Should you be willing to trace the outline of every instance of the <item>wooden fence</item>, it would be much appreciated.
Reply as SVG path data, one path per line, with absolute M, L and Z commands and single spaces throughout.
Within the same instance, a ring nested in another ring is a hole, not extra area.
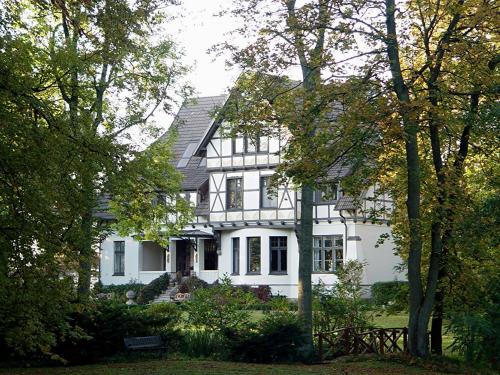
M 343 328 L 337 330 L 326 332 L 320 332 L 314 335 L 317 340 L 319 359 L 321 361 L 328 358 L 332 358 L 345 355 L 375 353 L 379 354 L 401 352 L 407 352 L 408 348 L 408 328 L 380 328 L 364 331 L 354 328 Z

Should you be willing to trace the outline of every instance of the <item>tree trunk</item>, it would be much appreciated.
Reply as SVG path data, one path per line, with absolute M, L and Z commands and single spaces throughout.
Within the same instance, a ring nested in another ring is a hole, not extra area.
M 398 110 L 403 122 L 406 157 L 407 179 L 407 199 L 406 203 L 409 226 L 409 255 L 408 259 L 409 303 L 409 315 L 408 344 L 410 354 L 414 356 L 427 356 L 427 328 L 425 324 L 425 316 L 422 312 L 423 290 L 421 280 L 421 262 L 422 244 L 420 222 L 420 166 L 417 135 L 418 131 L 418 123 L 412 111 L 408 88 L 403 78 L 400 60 L 395 17 L 395 0 L 386 0 L 386 18 L 387 36 L 385 40 L 389 65 L 391 72 L 393 88 L 398 98 L 400 106 Z
M 445 274 L 445 267 L 446 266 L 442 265 L 439 271 L 438 278 L 438 288 L 436 292 L 435 299 L 434 307 L 431 324 L 431 353 L 437 355 L 442 355 L 442 331 L 444 308 L 444 294 L 443 285 Z
M 306 185 L 301 188 L 301 209 L 300 224 L 298 229 L 299 257 L 298 284 L 298 313 L 303 322 L 304 332 L 304 345 L 301 349 L 301 354 L 304 360 L 308 362 L 312 360 L 313 356 L 312 318 L 312 286 L 311 282 L 312 262 L 312 250 L 313 240 L 312 236 L 313 228 L 312 212 L 313 208 L 313 190 L 311 186 Z
M 88 176 L 84 176 L 85 181 L 83 181 L 85 198 L 85 206 L 83 209 L 80 226 L 80 233 L 81 237 L 78 243 L 79 264 L 78 275 L 77 297 L 78 301 L 83 302 L 88 300 L 90 292 L 92 267 L 95 254 L 92 247 L 93 241 L 93 211 L 94 205 L 93 194 L 94 194 L 92 181 Z

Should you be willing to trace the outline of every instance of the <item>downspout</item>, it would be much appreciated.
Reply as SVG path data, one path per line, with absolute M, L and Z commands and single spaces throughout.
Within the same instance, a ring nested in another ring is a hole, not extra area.
M 343 215 L 342 213 L 342 209 L 340 209 L 339 212 L 340 217 L 342 218 L 345 229 L 345 239 L 343 242 L 343 253 L 344 251 L 343 258 L 343 263 L 345 263 L 347 256 L 347 231 L 348 233 L 346 219 Z
M 99 285 L 102 285 L 101 276 L 101 272 L 102 254 L 102 243 L 103 241 L 102 236 L 99 240 L 98 250 L 99 254 L 99 258 L 98 273 L 98 281 Z

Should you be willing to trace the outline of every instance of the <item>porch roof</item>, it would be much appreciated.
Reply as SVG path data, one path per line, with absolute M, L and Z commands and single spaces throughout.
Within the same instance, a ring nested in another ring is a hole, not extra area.
M 215 236 L 211 233 L 196 229 L 192 230 L 184 230 L 184 231 L 180 233 L 180 235 L 172 239 L 177 239 L 196 238 L 202 238 L 211 239 Z

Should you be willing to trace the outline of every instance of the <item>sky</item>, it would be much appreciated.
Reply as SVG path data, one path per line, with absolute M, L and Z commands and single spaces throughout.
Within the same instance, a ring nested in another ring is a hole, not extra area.
M 231 36 L 227 34 L 236 27 L 236 22 L 228 17 L 221 18 L 216 16 L 221 10 L 230 8 L 233 0 L 182 0 L 182 4 L 167 10 L 174 15 L 174 19 L 166 23 L 164 27 L 164 32 L 172 37 L 176 44 L 184 53 L 182 62 L 192 69 L 186 78 L 188 82 L 194 89 L 194 96 L 211 96 L 225 94 L 238 77 L 239 73 L 237 69 L 229 70 L 226 66 L 224 56 L 218 58 L 213 54 L 209 54 L 207 50 L 216 44 L 224 41 Z M 174 115 L 165 113 L 162 108 L 155 113 L 153 120 L 162 132 L 166 131 L 174 119 Z M 155 139 L 133 130 L 130 133 L 132 137 L 132 141 L 140 150 L 146 147 Z M 182 102 L 172 108 L 175 113 Z
M 222 18 L 215 16 L 218 12 L 231 6 L 232 0 L 183 0 L 182 5 L 175 10 L 180 16 L 167 26 L 167 30 L 185 53 L 184 62 L 193 68 L 188 78 L 199 96 L 221 95 L 234 81 L 238 75 L 238 71 L 228 71 L 223 58 L 208 54 L 207 50 L 215 44 L 225 41 L 229 37 L 227 33 L 235 28 L 235 22 L 228 17 Z

